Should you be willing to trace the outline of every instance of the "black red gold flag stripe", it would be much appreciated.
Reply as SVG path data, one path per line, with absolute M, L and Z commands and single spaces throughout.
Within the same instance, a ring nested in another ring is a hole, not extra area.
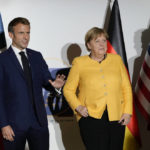
M 125 45 L 124 40 L 122 26 L 121 20 L 119 7 L 118 2 L 119 1 L 115 0 L 113 4 L 112 10 L 110 16 L 108 27 L 108 31 L 107 31 L 109 36 L 108 43 L 108 51 L 106 52 L 111 53 L 118 54 L 121 56 L 127 70 L 128 73 L 128 66 L 126 53 L 125 49 Z M 133 114 L 130 123 L 127 125 L 125 133 L 124 147 L 123 150 L 129 150 L 132 146 L 132 150 L 138 150 L 140 145 L 140 138 L 138 125 L 137 118 L 135 113 L 135 109 L 134 100 L 133 102 Z

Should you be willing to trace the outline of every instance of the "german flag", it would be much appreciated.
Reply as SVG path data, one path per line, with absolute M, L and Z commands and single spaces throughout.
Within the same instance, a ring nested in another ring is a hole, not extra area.
M 106 52 L 111 53 L 118 54 L 121 56 L 124 63 L 126 67 L 126 68 L 128 72 L 128 66 L 126 54 L 124 41 L 122 27 L 120 13 L 118 2 L 119 1 L 115 0 L 113 5 L 109 20 L 108 29 L 107 33 L 108 31 L 109 38 L 107 44 L 108 42 L 108 51 Z M 125 135 L 124 145 L 123 150 L 138 150 L 140 146 L 140 138 L 138 125 L 137 118 L 135 112 L 135 106 L 133 101 L 133 114 L 130 123 L 126 126 Z

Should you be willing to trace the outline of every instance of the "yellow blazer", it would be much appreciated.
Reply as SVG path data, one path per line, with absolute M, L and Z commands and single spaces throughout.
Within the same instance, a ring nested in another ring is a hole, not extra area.
M 69 73 L 68 78 L 64 87 L 63 91 L 64 95 L 77 117 L 77 120 L 79 120 L 81 116 L 74 110 L 80 105 L 86 106 L 88 110 L 89 116 L 100 119 L 107 105 L 107 107 L 109 120 L 111 121 L 120 120 L 121 117 L 123 113 L 132 114 L 132 90 L 131 86 L 126 69 L 120 56 L 115 54 L 107 54 L 107 57 L 100 63 L 90 58 L 88 55 L 75 58 L 72 64 L 72 67 Z M 77 88 L 79 89 L 78 94 L 76 94 Z

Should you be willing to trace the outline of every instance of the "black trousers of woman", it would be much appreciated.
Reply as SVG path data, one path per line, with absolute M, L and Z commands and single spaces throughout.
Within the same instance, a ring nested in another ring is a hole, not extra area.
M 87 150 L 121 150 L 123 149 L 123 145 L 125 130 L 125 126 L 124 126 L 117 122 L 119 121 L 109 121 L 108 118 L 107 110 L 105 110 L 101 119 L 97 119 L 90 117 L 85 118 L 83 117 L 79 120 L 79 124 L 81 137 L 85 145 L 86 149 Z

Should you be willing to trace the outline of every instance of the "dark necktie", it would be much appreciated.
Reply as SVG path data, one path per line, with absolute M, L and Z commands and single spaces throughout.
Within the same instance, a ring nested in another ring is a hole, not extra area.
M 28 59 L 25 54 L 24 52 L 20 52 L 19 54 L 21 55 L 21 59 L 23 67 L 24 73 L 28 88 L 30 96 L 31 101 L 34 106 L 34 99 L 33 92 L 32 77 L 31 70 Z

